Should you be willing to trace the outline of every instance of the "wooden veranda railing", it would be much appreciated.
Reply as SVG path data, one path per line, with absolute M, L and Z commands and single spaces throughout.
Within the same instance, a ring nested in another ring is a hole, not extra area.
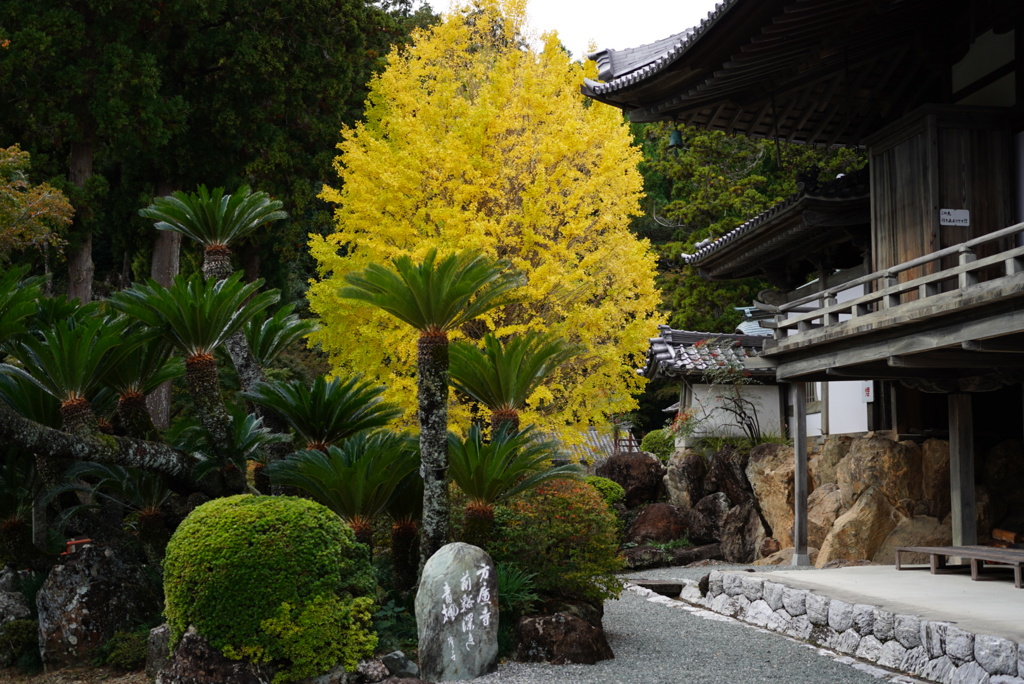
M 991 289 L 993 297 L 999 297 L 1001 281 L 1011 277 L 1019 279 L 1024 271 L 1024 247 L 1013 247 L 985 257 L 977 256 L 980 247 L 1009 238 L 1013 239 L 1024 230 L 1024 223 L 1020 223 L 870 274 L 797 298 L 778 307 L 774 326 L 776 330 L 775 340 L 780 347 L 788 337 L 843 324 L 847 328 L 859 318 L 887 310 L 906 309 L 912 304 L 923 313 L 930 303 L 939 303 L 936 298 L 976 287 Z M 864 285 L 868 293 L 842 302 L 837 301 L 837 294 Z M 929 270 L 930 266 L 934 272 L 901 281 L 900 275 L 913 269 Z M 942 258 L 958 257 L 958 265 L 942 268 Z M 808 305 L 821 305 L 809 311 Z

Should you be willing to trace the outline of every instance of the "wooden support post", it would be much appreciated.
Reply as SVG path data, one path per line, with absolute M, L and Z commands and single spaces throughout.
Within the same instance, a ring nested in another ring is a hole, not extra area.
M 807 501 L 808 497 L 807 484 L 808 477 L 807 446 L 806 388 L 804 382 L 794 382 L 792 386 L 793 423 L 792 432 L 794 447 L 794 522 L 793 537 L 794 547 L 792 563 L 795 566 L 810 566 L 807 545 L 808 534 Z
M 948 400 L 949 411 L 950 451 L 950 478 L 952 517 L 952 541 L 954 546 L 977 545 L 977 519 L 975 494 L 972 398 L 970 394 L 950 394 Z

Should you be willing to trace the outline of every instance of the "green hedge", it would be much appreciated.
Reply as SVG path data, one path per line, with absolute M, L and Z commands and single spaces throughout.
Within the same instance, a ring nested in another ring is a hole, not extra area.
M 351 529 L 323 505 L 302 498 L 241 495 L 213 500 L 195 509 L 178 528 L 167 547 L 165 563 L 165 614 L 170 628 L 172 649 L 190 625 L 230 659 L 285 663 L 273 681 L 286 682 L 321 673 L 341 662 L 351 671 L 361 658 L 372 655 L 377 640 L 371 629 L 375 583 L 367 547 L 355 542 Z

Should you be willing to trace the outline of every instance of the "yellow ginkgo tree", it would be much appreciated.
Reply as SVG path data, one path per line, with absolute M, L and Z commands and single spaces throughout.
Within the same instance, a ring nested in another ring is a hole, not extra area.
M 588 101 L 578 91 L 588 67 L 571 61 L 554 34 L 532 41 L 524 26 L 525 0 L 487 0 L 451 12 L 441 22 L 389 56 L 387 68 L 371 82 L 365 122 L 343 131 L 336 164 L 339 182 L 321 195 L 335 206 L 336 232 L 312 239 L 311 250 L 318 262 L 319 277 L 308 292 L 311 304 L 324 326 L 311 337 L 330 353 L 336 372 L 363 372 L 390 388 L 387 398 L 412 410 L 415 406 L 416 336 L 381 310 L 339 297 L 347 275 L 404 255 L 419 261 L 433 248 L 443 253 L 471 250 L 505 261 L 527 276 L 516 302 L 495 309 L 451 334 L 478 341 L 488 332 L 501 339 L 531 330 L 544 333 L 581 349 L 580 356 L 563 365 L 532 393 L 520 420 L 553 430 L 600 420 L 606 415 L 630 410 L 642 380 L 633 369 L 641 365 L 652 329 L 660 319 L 656 311 L 659 296 L 654 283 L 655 259 L 649 245 L 628 231 L 629 218 L 638 212 L 643 183 L 637 169 L 640 155 L 618 110 Z M 452 413 L 455 425 L 465 425 L 463 408 Z

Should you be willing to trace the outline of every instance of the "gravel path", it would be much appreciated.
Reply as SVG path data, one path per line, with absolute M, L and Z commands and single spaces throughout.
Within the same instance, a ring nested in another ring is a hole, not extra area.
M 700 615 L 683 607 L 691 605 L 677 602 L 672 605 L 648 600 L 646 591 L 626 590 L 618 600 L 606 602 L 603 626 L 616 658 L 592 666 L 502 663 L 496 673 L 474 680 L 482 683 L 525 684 L 676 684 L 684 683 L 723 684 L 784 683 L 789 684 L 903 684 L 921 681 L 894 673 L 720 616 Z M 633 573 L 628 576 L 654 579 L 700 579 L 710 568 L 664 568 Z M 745 566 L 715 566 L 722 570 Z M 759 566 L 758 572 L 771 569 Z

